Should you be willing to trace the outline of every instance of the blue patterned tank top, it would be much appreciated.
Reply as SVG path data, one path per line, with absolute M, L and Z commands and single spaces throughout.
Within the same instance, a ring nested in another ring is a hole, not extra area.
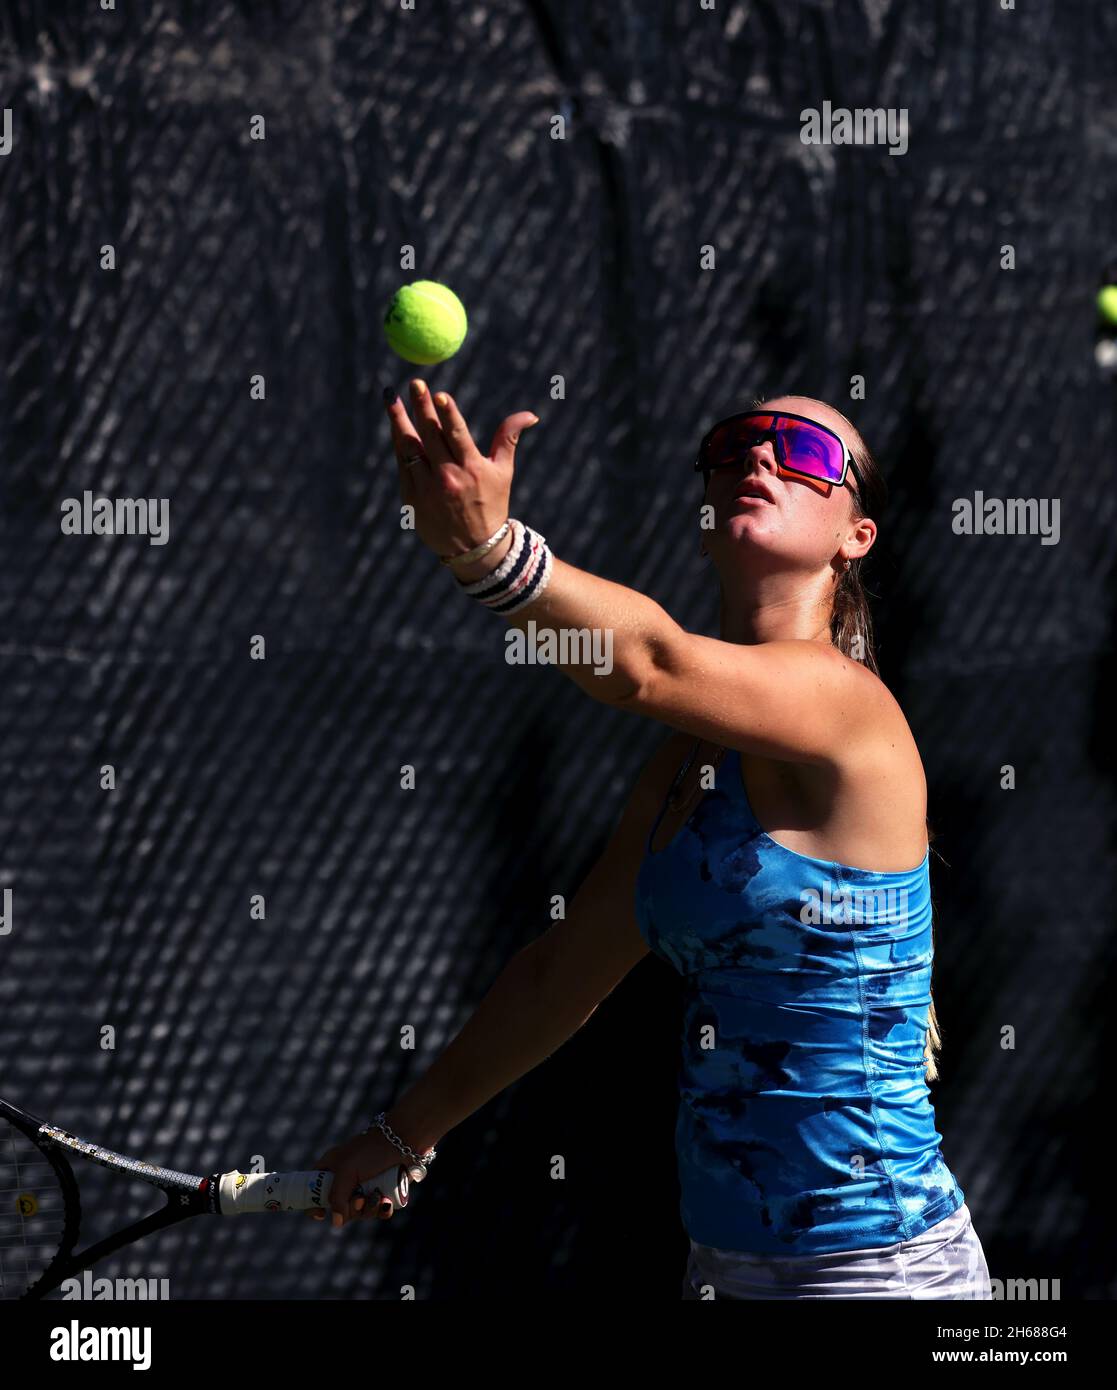
M 887 1245 L 915 1237 L 959 1209 L 965 1196 L 943 1158 L 923 1066 L 932 958 L 929 854 L 910 872 L 876 872 L 808 857 L 776 843 L 758 824 L 746 796 L 739 753 L 727 749 L 716 780 L 670 843 L 656 854 L 650 848 L 667 803 L 650 832 L 636 884 L 636 912 L 643 938 L 684 977 L 684 1010 L 676 1143 L 683 1223 L 691 1239 L 706 1246 L 760 1254 L 807 1255 Z

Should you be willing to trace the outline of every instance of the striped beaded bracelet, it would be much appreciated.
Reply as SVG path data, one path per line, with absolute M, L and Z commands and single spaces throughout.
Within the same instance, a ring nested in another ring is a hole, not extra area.
M 513 543 L 506 556 L 492 572 L 475 581 L 456 580 L 462 592 L 474 598 L 492 611 L 508 615 L 535 601 L 547 586 L 553 570 L 553 556 L 544 537 L 515 518 L 509 518 L 513 536 Z

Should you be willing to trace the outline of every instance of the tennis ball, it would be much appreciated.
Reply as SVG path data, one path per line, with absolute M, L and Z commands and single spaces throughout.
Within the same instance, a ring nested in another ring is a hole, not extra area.
M 401 357 L 414 364 L 429 365 L 444 361 L 456 353 L 467 334 L 467 319 L 464 307 L 456 295 L 445 285 L 427 280 L 418 280 L 398 290 L 389 302 L 384 321 L 386 338 L 390 347 Z
M 1100 289 L 1097 296 L 1097 307 L 1101 318 L 1111 325 L 1117 326 L 1117 285 L 1109 284 Z

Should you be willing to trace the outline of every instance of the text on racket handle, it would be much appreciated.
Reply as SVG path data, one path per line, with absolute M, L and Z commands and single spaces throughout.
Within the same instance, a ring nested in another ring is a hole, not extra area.
M 260 1174 L 244 1174 L 236 1171 L 221 1174 L 218 1185 L 218 1206 L 222 1216 L 263 1212 L 289 1212 L 328 1208 L 334 1173 L 328 1169 L 302 1172 L 272 1172 Z M 394 1165 L 372 1179 L 368 1179 L 355 1190 L 354 1196 L 364 1195 L 369 1201 L 386 1196 L 397 1210 L 408 1205 L 409 1179 L 407 1169 L 402 1165 Z

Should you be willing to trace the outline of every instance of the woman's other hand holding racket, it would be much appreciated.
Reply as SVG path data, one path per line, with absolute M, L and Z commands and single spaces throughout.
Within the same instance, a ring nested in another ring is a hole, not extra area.
M 311 1167 L 331 1170 L 335 1175 L 329 1198 L 333 1228 L 339 1228 L 352 1219 L 390 1219 L 394 1212 L 393 1203 L 387 1199 L 370 1199 L 351 1195 L 363 1182 L 406 1162 L 399 1151 L 381 1131 L 375 1130 L 369 1133 L 356 1135 L 328 1150 L 315 1161 Z M 313 1210 L 308 1213 L 312 1219 L 323 1221 L 327 1217 L 324 1210 Z

